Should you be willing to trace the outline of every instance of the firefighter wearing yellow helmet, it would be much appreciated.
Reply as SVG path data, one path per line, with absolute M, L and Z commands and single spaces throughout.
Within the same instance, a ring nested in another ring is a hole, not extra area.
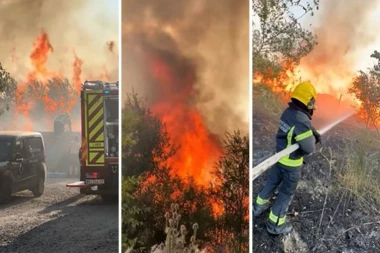
M 287 210 L 292 200 L 299 181 L 301 176 L 301 168 L 303 164 L 303 157 L 314 152 L 315 148 L 315 144 L 321 142 L 321 135 L 311 126 L 311 121 L 313 113 L 316 108 L 315 104 L 317 96 L 314 86 L 309 82 L 301 82 L 295 89 L 292 94 L 291 101 L 281 116 L 279 127 L 276 137 L 276 153 L 296 143 L 299 143 L 300 148 L 288 155 L 283 157 L 270 169 L 267 181 L 265 185 L 258 195 L 254 204 L 254 217 L 259 216 L 269 208 L 269 201 L 278 187 L 278 194 L 276 199 L 271 208 L 267 223 L 267 231 L 272 234 L 282 234 L 289 233 L 292 229 L 292 224 L 285 222 Z

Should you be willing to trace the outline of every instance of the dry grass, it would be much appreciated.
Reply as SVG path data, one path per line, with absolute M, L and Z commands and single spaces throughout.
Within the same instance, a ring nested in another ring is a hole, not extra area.
M 341 176 L 340 181 L 343 186 L 344 187 L 351 190 L 354 194 L 364 198 L 365 199 L 372 198 L 380 203 L 380 183 L 379 185 L 380 177 L 380 152 L 379 143 L 376 144 L 374 140 L 378 139 L 380 137 L 371 131 L 360 132 L 357 141 L 347 146 L 345 153 L 345 167 Z
M 274 93 L 268 86 L 264 85 L 259 85 L 255 84 L 253 87 L 253 109 L 255 112 L 257 111 L 265 113 L 268 113 L 272 115 L 280 115 L 284 108 L 284 106 L 279 97 L 279 96 Z

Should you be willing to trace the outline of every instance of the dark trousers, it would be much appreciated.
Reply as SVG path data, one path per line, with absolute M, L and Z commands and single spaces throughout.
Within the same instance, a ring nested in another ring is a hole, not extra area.
M 271 198 L 274 192 L 278 186 L 278 194 L 276 199 L 272 207 L 272 213 L 276 216 L 280 218 L 285 217 L 289 206 L 292 200 L 299 182 L 301 175 L 301 167 L 288 167 L 281 164 L 277 163 L 270 169 L 267 181 L 264 187 L 259 194 L 260 198 L 265 200 Z

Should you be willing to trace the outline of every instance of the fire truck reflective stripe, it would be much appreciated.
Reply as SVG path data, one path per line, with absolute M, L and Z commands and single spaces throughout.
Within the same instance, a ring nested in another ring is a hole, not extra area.
M 101 119 L 103 119 L 103 105 L 100 105 L 97 110 L 92 112 L 91 114 L 89 111 L 89 118 L 88 116 L 89 124 L 89 129 L 91 129 L 96 121 L 100 118 Z M 96 106 L 95 104 L 94 106 Z
M 93 140 L 96 141 L 104 141 L 104 129 L 102 128 L 103 129 L 99 129 L 99 130 L 95 135 L 94 133 Z
M 102 132 L 97 138 L 96 136 L 96 141 L 104 141 L 104 132 Z
M 97 121 L 89 128 L 89 132 L 91 133 L 90 140 L 91 141 L 96 141 L 94 140 L 97 139 L 92 137 L 97 134 L 99 130 L 100 131 L 104 127 L 103 122 L 103 117 L 102 117 Z
M 87 166 L 102 166 L 104 163 L 104 156 L 105 158 L 104 149 L 104 138 L 99 140 L 99 132 L 104 132 L 104 121 L 103 96 L 104 96 L 102 92 L 93 92 L 87 94 L 87 106 L 88 104 L 87 110 L 85 113 L 85 117 L 87 121 L 86 128 L 86 134 L 88 138 L 88 155 L 86 163 Z
M 89 110 L 89 116 L 90 122 L 89 122 L 91 125 L 91 120 L 95 120 L 100 116 L 98 115 L 103 114 L 103 105 L 101 100 L 100 101 L 99 99 L 100 103 L 93 104 L 95 105 Z
M 88 108 L 90 108 L 98 101 L 102 98 L 102 94 L 89 94 L 88 97 Z
M 96 139 L 98 138 L 100 134 L 104 132 L 103 124 L 98 124 L 98 126 L 97 126 L 92 130 L 90 132 L 89 136 L 90 142 L 97 141 L 103 141 L 101 140 Z
M 98 152 L 89 152 L 89 159 L 91 164 L 103 164 L 104 162 L 104 153 Z
M 94 111 L 94 113 L 90 114 L 89 119 L 89 137 L 90 141 L 95 141 L 97 138 L 99 131 L 102 132 L 104 131 L 103 126 L 104 128 L 103 121 L 104 121 L 103 116 L 104 118 L 103 110 L 103 106 L 101 103 L 99 107 L 98 105 L 97 111 Z M 96 106 L 95 104 L 94 107 Z
M 96 127 L 100 125 L 98 124 L 104 125 L 102 124 L 101 124 L 103 120 L 103 111 L 98 113 L 101 113 L 101 115 L 96 115 L 93 119 L 92 117 L 89 123 L 89 131 L 91 132 Z

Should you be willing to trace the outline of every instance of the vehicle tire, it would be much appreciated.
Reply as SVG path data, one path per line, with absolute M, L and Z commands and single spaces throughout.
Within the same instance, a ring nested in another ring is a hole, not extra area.
M 4 182 L 4 183 L 1 184 L 0 197 L 0 204 L 6 204 L 10 202 L 12 193 L 11 190 L 11 185 Z
M 39 197 L 43 195 L 44 191 L 44 187 L 45 179 L 41 174 L 38 179 L 37 184 L 32 190 L 33 193 L 35 197 Z

